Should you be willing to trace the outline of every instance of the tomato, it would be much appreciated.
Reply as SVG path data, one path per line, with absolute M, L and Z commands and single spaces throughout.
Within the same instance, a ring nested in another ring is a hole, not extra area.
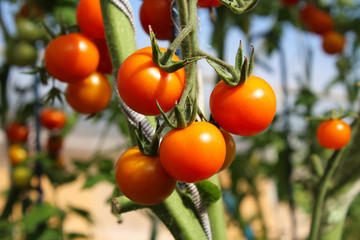
M 321 146 L 325 148 L 337 150 L 340 149 L 346 145 L 349 141 L 351 137 L 351 129 L 349 125 L 343 121 L 339 119 L 335 119 L 337 120 L 328 120 L 321 123 L 317 129 L 316 135 L 317 139 Z
M 21 67 L 26 66 L 33 66 L 36 62 L 38 54 L 37 53 L 37 49 L 31 44 L 25 41 L 16 41 L 18 42 L 11 43 L 6 50 L 6 55 L 8 63 L 16 65 Z
M 152 28 L 152 30 L 155 34 L 156 38 L 160 40 L 171 40 L 173 36 L 173 28 L 172 23 L 173 21 L 171 15 L 171 0 L 144 0 L 140 8 L 140 18 L 141 24 L 145 32 L 149 34 L 149 24 Z
M 99 61 L 99 52 L 94 42 L 82 33 L 71 33 L 70 34 L 59 36 L 54 39 L 46 46 L 44 60 L 47 71 L 54 77 L 63 82 L 74 82 L 83 79 L 91 74 L 97 69 Z
M 66 121 L 66 116 L 64 112 L 60 110 L 51 109 L 47 108 L 48 109 L 43 109 L 40 115 L 40 120 L 42 125 L 46 128 L 51 130 L 55 129 L 59 129 L 63 127 L 65 125 Z
M 297 4 L 297 3 L 301 1 L 299 0 L 280 0 L 280 2 L 286 6 L 293 6 Z
M 184 182 L 198 182 L 207 179 L 219 171 L 224 162 L 226 151 L 225 141 L 219 129 L 213 125 L 207 122 L 196 122 L 183 129 L 176 129 L 172 130 L 165 135 L 160 145 L 159 152 L 161 164 L 169 175 L 178 180 Z
M 62 147 L 63 143 L 63 139 L 61 135 L 57 134 L 52 134 L 48 137 L 47 144 L 47 148 L 48 154 L 52 156 L 56 156 L 60 154 L 59 153 Z
M 98 112 L 102 110 L 107 106 L 111 99 L 112 90 L 110 84 L 107 79 L 102 73 L 95 72 L 82 80 L 69 84 L 66 90 L 66 99 L 69 105 L 76 111 L 80 113 L 87 114 L 93 114 Z
M 45 31 L 38 25 L 33 21 L 30 20 L 26 18 L 20 18 L 16 21 L 17 31 L 17 37 L 22 40 L 33 42 L 45 36 Z
M 312 13 L 318 10 L 316 6 L 311 3 L 306 3 L 300 10 L 300 17 L 302 21 L 306 24 L 310 21 Z
M 334 31 L 330 31 L 323 35 L 323 40 L 322 45 L 325 52 L 329 54 L 334 54 L 342 52 L 345 45 L 345 37 L 341 34 Z
M 198 7 L 205 8 L 217 7 L 221 5 L 222 3 L 220 1 L 216 0 L 198 0 L 197 5 Z
M 27 151 L 22 147 L 18 144 L 12 144 L 9 149 L 8 152 L 9 158 L 13 166 L 17 165 L 23 162 L 27 159 Z
M 94 38 L 100 38 L 104 39 L 105 37 L 105 33 L 104 26 L 101 9 L 100 0 L 80 0 L 77 6 L 76 11 L 76 17 L 77 23 L 82 32 L 83 32 L 88 36 Z
M 6 126 L 6 129 L 5 129 L 8 140 L 11 143 L 21 143 L 26 142 L 29 133 L 29 129 L 28 126 L 15 122 L 13 122 Z
M 153 157 L 144 155 L 139 151 L 138 147 L 133 147 L 124 152 L 119 158 L 115 168 L 116 181 L 119 188 L 124 195 L 135 202 L 144 205 L 154 205 L 162 202 L 172 193 L 176 185 L 176 180 L 169 176 L 164 170 L 161 164 L 158 156 Z
M 305 24 L 308 27 L 309 31 L 322 35 L 332 30 L 334 26 L 334 22 L 331 16 L 326 12 L 319 9 L 315 6 L 311 4 L 308 4 L 301 10 L 300 15 L 302 20 Z
M 13 173 L 13 182 L 16 187 L 20 188 L 24 188 L 29 186 L 32 175 L 32 171 L 29 167 L 23 166 L 18 166 L 14 168 Z
M 16 20 L 18 20 L 20 18 L 36 18 L 40 19 L 44 17 L 44 12 L 36 3 L 26 2 L 21 6 L 21 7 L 19 11 L 16 15 Z
M 183 68 L 173 73 L 166 73 L 156 66 L 152 59 L 152 51 L 151 47 L 146 47 L 135 52 L 126 59 L 121 65 L 118 72 L 117 79 L 118 90 L 120 95 L 123 100 L 130 108 L 139 113 L 146 115 L 159 115 L 160 113 L 155 100 L 157 100 L 162 109 L 166 112 L 173 108 L 176 101 L 179 101 L 185 84 L 185 71 Z M 173 60 L 179 61 L 178 57 L 174 56 Z M 161 51 L 166 51 L 162 47 Z
M 107 43 L 105 39 L 95 39 L 94 41 L 96 44 L 99 50 L 100 54 L 100 61 L 98 66 L 97 71 L 104 74 L 112 74 L 113 66 L 111 60 L 110 54 L 108 48 Z
M 218 171 L 221 171 L 227 168 L 231 164 L 234 159 L 236 151 L 236 145 L 234 140 L 232 136 L 227 132 L 223 130 L 221 130 L 221 132 L 224 138 L 226 145 L 226 153 L 225 160 L 220 170 Z
M 247 83 L 234 87 L 229 87 L 222 81 L 217 84 L 213 90 L 210 97 L 210 110 L 215 120 L 220 126 L 222 128 L 232 134 L 244 136 L 250 136 L 260 133 L 268 127 L 274 118 L 276 111 L 276 98 L 273 90 L 269 84 L 261 78 L 254 76 L 250 76 L 246 82 Z

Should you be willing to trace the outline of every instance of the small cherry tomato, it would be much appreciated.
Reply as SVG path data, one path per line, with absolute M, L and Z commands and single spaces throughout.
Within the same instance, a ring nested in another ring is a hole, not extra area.
M 66 121 L 66 116 L 64 112 L 60 110 L 52 109 L 46 108 L 48 109 L 43 109 L 40 115 L 40 121 L 42 125 L 46 128 L 50 130 L 56 129 L 60 129 L 61 128 L 65 125 Z
M 47 151 L 49 155 L 54 157 L 57 156 L 58 156 L 63 144 L 63 137 L 59 134 L 50 134 L 47 141 Z
M 12 144 L 9 148 L 8 153 L 10 160 L 13 166 L 17 165 L 23 162 L 27 159 L 27 151 L 22 147 L 18 144 Z
M 165 135 L 160 145 L 159 153 L 161 164 L 169 175 L 178 180 L 184 182 L 198 182 L 207 179 L 219 171 L 224 162 L 226 153 L 226 147 L 224 138 L 218 128 L 211 124 L 206 122 L 196 122 L 183 129 L 176 129 L 172 130 Z
M 20 124 L 16 122 L 14 122 L 7 125 L 6 129 L 5 129 L 8 140 L 11 143 L 21 143 L 26 142 L 29 133 L 29 129 L 28 126 Z
M 139 113 L 146 115 L 159 115 L 160 112 L 155 101 L 157 101 L 162 109 L 166 112 L 173 108 L 176 102 L 180 99 L 185 83 L 185 71 L 183 68 L 173 73 L 166 73 L 156 66 L 152 59 L 152 51 L 151 47 L 146 47 L 135 52 L 126 59 L 121 65 L 118 72 L 117 79 L 118 90 L 120 95 L 123 100 L 130 108 Z M 174 56 L 172 60 L 179 61 L 178 57 Z M 161 51 L 166 51 L 162 47 Z
M 260 133 L 268 127 L 274 118 L 276 111 L 276 97 L 274 92 L 270 85 L 260 77 L 250 76 L 244 84 L 234 87 L 229 87 L 222 81 L 217 84 L 213 90 L 210 97 L 210 110 L 215 120 L 219 125 L 222 128 L 232 134 L 244 136 L 250 136 Z
M 66 90 L 66 99 L 69 105 L 76 111 L 83 114 L 93 114 L 101 111 L 107 106 L 111 99 L 111 94 L 112 92 L 110 84 L 107 79 L 102 73 L 95 72 L 83 80 L 82 80 L 69 84 Z
M 332 30 L 334 26 L 334 22 L 331 16 L 326 12 L 322 10 L 311 4 L 307 4 L 300 12 L 300 15 L 302 20 L 311 32 L 316 33 L 320 35 L 322 35 Z
M 233 137 L 227 132 L 223 130 L 221 130 L 221 132 L 224 138 L 226 145 L 226 155 L 225 160 L 220 170 L 218 171 L 221 171 L 227 168 L 231 164 L 234 159 L 236 151 L 236 145 Z
M 222 3 L 217 0 L 198 0 L 197 5 L 199 7 L 204 8 L 219 7 Z
M 351 137 L 351 129 L 349 125 L 343 121 L 339 119 L 335 120 L 330 120 L 322 122 L 319 126 L 316 133 L 317 139 L 321 146 L 325 148 L 337 150 L 340 149 L 346 145 L 349 141 Z
M 340 53 L 343 51 L 345 44 L 345 37 L 341 34 L 334 31 L 329 31 L 323 35 L 323 40 L 322 45 L 325 52 L 329 54 L 333 54 Z
M 13 181 L 14 185 L 18 188 L 25 188 L 29 186 L 30 186 L 30 182 L 32 175 L 32 171 L 29 167 L 23 166 L 16 166 L 13 171 Z
M 116 165 L 115 170 L 116 181 L 119 188 L 124 195 L 135 202 L 144 205 L 154 205 L 162 202 L 172 193 L 176 185 L 176 180 L 174 179 L 166 173 L 161 164 L 158 156 L 153 157 L 144 155 L 139 151 L 138 147 L 133 147 L 124 152 L 120 157 Z
M 76 11 L 76 17 L 77 23 L 82 32 L 83 32 L 88 36 L 94 38 L 100 39 L 104 39 L 105 37 L 105 33 L 104 26 L 101 9 L 100 0 L 80 0 L 77 6 Z
M 171 40 L 173 36 L 173 30 L 172 23 L 173 21 L 171 15 L 171 0 L 144 0 L 141 6 L 140 11 L 140 20 L 143 28 L 145 32 L 149 34 L 149 25 L 151 25 L 152 30 L 155 34 L 155 37 L 160 40 Z
M 71 82 L 78 81 L 87 77 L 97 69 L 99 62 L 99 57 L 100 57 L 98 48 L 92 40 L 83 34 L 79 33 L 70 33 L 70 34 L 59 36 L 54 39 L 46 46 L 44 60 L 47 71 L 54 77 L 61 81 L 70 83 Z
M 94 41 L 97 46 L 99 50 L 100 56 L 100 61 L 98 66 L 97 71 L 104 74 L 112 74 L 113 66 L 111 60 L 110 54 L 108 48 L 107 43 L 105 39 L 95 39 Z
M 8 63 L 16 65 L 21 67 L 26 66 L 33 66 L 36 62 L 38 56 L 37 51 L 37 50 L 34 46 L 34 45 L 26 41 L 21 40 L 14 43 L 10 43 L 7 49 L 6 50 L 6 55 Z

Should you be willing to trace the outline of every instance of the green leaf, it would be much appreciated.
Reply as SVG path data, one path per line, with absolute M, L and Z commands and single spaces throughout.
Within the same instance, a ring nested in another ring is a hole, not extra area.
M 91 166 L 91 162 L 79 160 L 74 160 L 73 163 L 77 169 L 78 171 L 83 172 L 87 172 L 88 168 Z
M 68 239 L 73 240 L 71 239 L 78 238 L 86 238 L 87 236 L 83 234 L 77 233 L 68 233 L 67 235 Z
M 69 210 L 74 213 L 82 217 L 90 223 L 94 222 L 93 221 L 91 217 L 89 212 L 86 210 L 78 208 L 71 206 L 69 206 Z
M 89 176 L 86 180 L 85 184 L 83 185 L 83 189 L 90 188 L 96 184 L 102 181 L 108 181 L 112 182 L 112 179 L 110 174 L 100 174 L 93 176 Z
M 204 201 L 208 203 L 216 202 L 221 196 L 221 190 L 214 184 L 209 181 L 205 180 L 206 181 L 203 181 L 196 183 L 195 184 L 198 189 L 199 192 Z
M 109 159 L 103 159 L 101 160 L 97 163 L 99 172 L 102 173 L 107 174 L 111 172 L 114 168 L 114 164 L 113 160 Z
M 48 239 L 55 240 L 62 240 L 63 238 L 62 239 L 62 234 L 58 229 L 54 229 L 48 228 L 49 229 L 45 229 L 40 236 L 35 239 L 40 240 L 50 240 Z
M 13 226 L 14 224 L 6 220 L 2 220 L 1 222 L 0 220 L 0 233 L 1 239 L 6 240 L 12 240 L 12 232 Z

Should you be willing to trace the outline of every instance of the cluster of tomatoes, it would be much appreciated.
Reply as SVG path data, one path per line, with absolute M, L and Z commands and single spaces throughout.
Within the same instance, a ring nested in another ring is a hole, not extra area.
M 100 0 L 81 0 L 78 5 L 76 11 L 76 17 L 78 25 L 82 32 L 71 33 L 59 36 L 50 41 L 45 50 L 45 55 L 44 59 L 46 69 L 52 76 L 60 81 L 68 83 L 66 91 L 66 99 L 68 103 L 75 111 L 85 114 L 94 114 L 104 109 L 108 104 L 111 98 L 111 87 L 105 75 L 106 74 L 111 74 L 112 70 L 112 65 L 106 41 L 100 4 Z

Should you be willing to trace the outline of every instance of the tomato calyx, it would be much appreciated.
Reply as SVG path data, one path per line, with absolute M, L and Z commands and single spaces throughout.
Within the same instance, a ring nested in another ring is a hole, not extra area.
M 357 113 L 349 111 L 344 113 L 342 108 L 340 111 L 332 110 L 329 114 L 325 115 L 323 115 L 312 117 L 307 117 L 304 119 L 311 121 L 320 121 L 337 120 L 342 119 L 346 117 L 353 117 L 357 119 L 359 118 L 359 115 Z
M 156 134 L 154 134 L 150 142 L 147 139 L 144 135 L 142 131 L 141 122 L 140 122 L 138 127 L 139 128 L 135 130 L 135 135 L 138 147 L 140 152 L 144 155 L 154 157 L 154 156 L 158 156 L 158 150 L 160 142 L 160 134 L 158 133 L 159 129 L 159 122 L 157 122 L 157 125 L 156 130 L 157 128 Z
M 245 57 L 243 55 L 243 51 L 242 42 L 240 41 L 239 47 L 236 55 L 235 64 L 235 68 L 233 69 L 228 68 L 220 61 L 215 61 L 212 59 L 207 59 L 207 61 L 214 69 L 219 75 L 221 77 L 225 84 L 231 87 L 235 87 L 239 85 L 244 84 L 252 72 L 254 61 L 254 48 L 251 44 L 252 48 L 251 54 L 249 60 Z
M 219 0 L 222 4 L 229 8 L 233 13 L 237 14 L 241 14 L 245 12 L 249 11 L 255 7 L 259 0 L 247 0 L 243 1 L 237 0 L 238 1 L 228 0 Z

